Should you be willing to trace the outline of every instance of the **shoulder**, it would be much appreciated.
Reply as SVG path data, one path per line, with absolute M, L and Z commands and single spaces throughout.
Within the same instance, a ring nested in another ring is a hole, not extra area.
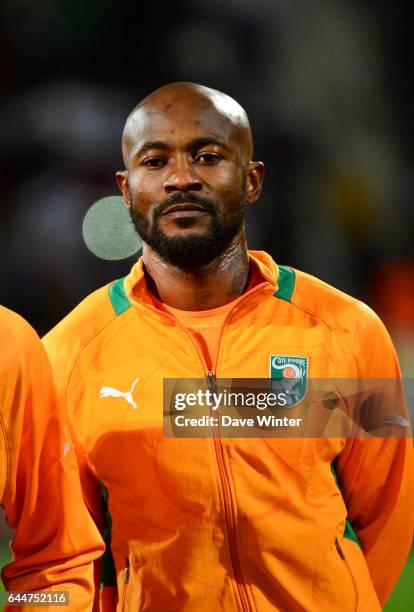
M 123 313 L 116 306 L 116 300 L 112 294 L 112 288 L 118 286 L 116 281 L 100 288 L 88 296 L 50 331 L 42 339 L 55 373 L 60 377 L 63 372 L 68 370 L 85 347 L 111 327 L 111 325 L 120 319 L 119 315 Z
M 312 317 L 326 327 L 328 333 L 337 335 L 355 357 L 360 376 L 378 377 L 399 376 L 400 372 L 395 350 L 389 335 L 382 321 L 372 309 L 360 300 L 354 298 L 309 274 L 293 269 L 294 281 L 289 302 L 306 316 Z
M 26 320 L 15 312 L 8 309 L 0 305 L 0 332 L 2 345 L 8 341 L 12 342 L 12 341 L 20 343 L 29 342 L 39 342 L 39 339 L 35 331 Z
M 0 340 L 2 348 L 1 361 L 0 361 L 2 369 L 9 367 L 21 365 L 25 361 L 30 360 L 31 356 L 37 359 L 42 358 L 44 352 L 38 335 L 28 322 L 22 317 L 16 313 L 0 305 Z
M 294 286 L 291 297 L 291 303 L 298 308 L 317 318 L 333 331 L 357 330 L 366 327 L 383 327 L 379 318 L 371 308 L 361 301 L 317 278 L 304 272 L 294 269 L 293 272 L 295 277 Z

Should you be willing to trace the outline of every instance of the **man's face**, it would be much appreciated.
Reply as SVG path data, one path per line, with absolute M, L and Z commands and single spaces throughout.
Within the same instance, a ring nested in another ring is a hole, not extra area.
M 139 110 L 130 130 L 127 165 L 127 171 L 118 174 L 118 182 L 129 204 L 133 223 L 145 242 L 166 261 L 181 268 L 195 268 L 205 265 L 223 253 L 243 228 L 246 206 L 247 163 L 243 158 L 243 150 L 237 130 L 206 101 L 196 96 L 187 99 L 170 97 L 162 103 L 145 106 Z

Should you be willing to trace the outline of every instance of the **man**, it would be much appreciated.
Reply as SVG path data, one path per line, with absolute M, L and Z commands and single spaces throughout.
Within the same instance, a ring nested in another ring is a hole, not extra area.
M 2 578 L 7 591 L 64 591 L 68 593 L 70 610 L 90 612 L 94 596 L 93 561 L 102 555 L 104 545 L 83 503 L 75 456 L 62 412 L 56 401 L 56 395 L 49 362 L 39 339 L 32 328 L 18 315 L 0 306 L 0 335 L 2 348 L 0 366 L 0 501 L 5 510 L 7 523 L 16 531 L 11 543 L 13 561 L 2 569 Z M 27 597 L 13 599 L 15 604 L 31 603 Z M 44 602 L 53 602 L 49 595 L 44 595 Z
M 116 176 L 133 221 L 144 242 L 143 255 L 128 276 L 90 295 L 44 339 L 62 395 L 66 400 L 79 457 L 84 493 L 97 524 L 104 523 L 101 489 L 109 508 L 106 516 L 114 564 L 114 577 L 104 575 L 103 584 L 116 586 L 103 592 L 103 607 L 120 610 L 185 611 L 252 610 L 379 610 L 394 586 L 408 553 L 412 528 L 413 490 L 409 482 L 412 458 L 406 439 L 224 439 L 217 433 L 209 439 L 166 439 L 162 432 L 163 379 L 206 378 L 212 386 L 217 378 L 268 378 L 271 358 L 293 356 L 306 366 L 308 378 L 399 377 L 399 368 L 392 344 L 380 321 L 366 306 L 306 274 L 277 266 L 265 252 L 247 252 L 244 224 L 245 209 L 259 199 L 264 171 L 262 162 L 252 162 L 252 139 L 246 112 L 227 95 L 198 85 L 181 83 L 164 86 L 143 100 L 128 117 L 123 136 L 124 170 Z

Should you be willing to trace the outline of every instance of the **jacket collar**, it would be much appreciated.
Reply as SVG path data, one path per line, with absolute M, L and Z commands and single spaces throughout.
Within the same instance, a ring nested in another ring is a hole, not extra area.
M 124 283 L 126 293 L 128 297 L 132 302 L 136 301 L 152 305 L 153 302 L 146 283 L 142 257 L 140 257 L 137 263 L 133 266 Z M 279 268 L 270 255 L 263 251 L 248 251 L 249 259 L 257 268 L 264 281 L 268 283 L 272 286 L 274 293 L 278 288 L 277 281 L 279 274 Z

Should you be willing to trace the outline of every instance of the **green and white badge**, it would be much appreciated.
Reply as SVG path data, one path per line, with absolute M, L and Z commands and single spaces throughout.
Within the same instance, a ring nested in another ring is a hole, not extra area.
M 280 355 L 270 355 L 269 360 L 269 364 L 271 384 L 272 391 L 277 394 L 282 393 L 286 394 L 286 406 L 291 407 L 295 406 L 305 397 L 307 390 L 308 357 L 304 357 Z

